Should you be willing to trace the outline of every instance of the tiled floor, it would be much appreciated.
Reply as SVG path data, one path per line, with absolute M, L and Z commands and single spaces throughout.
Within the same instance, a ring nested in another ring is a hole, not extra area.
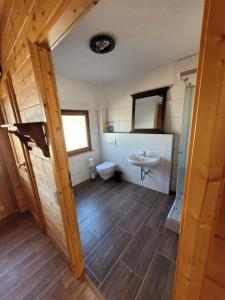
M 88 181 L 76 187 L 78 219 L 85 260 L 86 270 L 88 276 L 104 295 L 107 300 L 156 300 L 160 299 L 169 300 L 171 299 L 177 249 L 178 236 L 174 233 L 165 229 L 165 221 L 174 199 L 172 195 L 165 195 L 127 182 L 117 183 L 112 181 L 104 182 L 99 179 L 96 181 Z
M 93 286 L 88 279 L 84 276 L 80 279 L 76 280 L 69 269 L 68 264 L 63 258 L 46 234 L 41 233 L 33 218 L 30 214 L 26 213 L 19 216 L 12 217 L 9 221 L 0 224 L 0 300 L 7 300 L 69 300 L 75 299 L 80 300 L 98 300 L 102 299 L 102 295 Z

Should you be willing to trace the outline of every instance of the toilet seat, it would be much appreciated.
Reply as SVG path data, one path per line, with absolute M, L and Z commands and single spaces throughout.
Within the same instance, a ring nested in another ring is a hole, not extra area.
M 113 176 L 114 175 L 114 171 L 116 167 L 116 163 L 112 162 L 110 162 L 106 161 L 106 162 L 100 164 L 96 166 L 96 169 L 100 176 L 103 180 L 107 180 Z
M 96 166 L 97 171 L 104 172 L 110 171 L 110 170 L 116 166 L 116 163 L 112 162 L 107 162 L 107 161 L 105 162 L 100 164 Z

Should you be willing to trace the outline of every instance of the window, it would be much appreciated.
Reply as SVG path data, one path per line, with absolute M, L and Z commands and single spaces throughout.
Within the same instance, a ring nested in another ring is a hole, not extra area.
M 62 115 L 62 120 L 67 151 L 70 156 L 91 150 L 91 146 L 90 131 L 89 122 L 88 111 L 68 110 L 63 110 L 61 111 Z

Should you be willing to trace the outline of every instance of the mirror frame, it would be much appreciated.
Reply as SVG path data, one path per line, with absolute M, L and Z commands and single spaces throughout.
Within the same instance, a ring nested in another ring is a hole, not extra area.
M 164 133 L 164 126 L 165 110 L 167 93 L 169 86 L 161 88 L 160 88 L 137 93 L 131 95 L 132 99 L 133 97 L 132 112 L 132 128 L 131 133 Z M 135 129 L 135 116 L 136 102 L 140 99 L 152 96 L 157 96 L 157 95 L 163 98 L 161 113 L 161 126 L 160 128 L 156 128 L 148 129 L 150 128 L 139 129 Z

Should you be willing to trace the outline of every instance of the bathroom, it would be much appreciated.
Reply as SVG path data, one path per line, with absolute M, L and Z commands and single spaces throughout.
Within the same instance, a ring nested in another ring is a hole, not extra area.
M 198 57 L 203 1 L 175 2 L 178 13 L 174 13 L 174 6 L 166 6 L 164 1 L 156 6 L 154 13 L 146 8 L 147 2 L 142 0 L 138 10 L 134 1 L 124 1 L 116 15 L 112 16 L 114 5 L 110 0 L 99 2 L 96 6 L 53 50 L 53 58 L 56 74 L 56 79 L 69 162 L 72 183 L 75 194 L 78 222 L 84 257 L 86 274 L 107 299 L 145 299 L 145 291 L 155 284 L 160 277 L 160 272 L 166 272 L 167 276 L 162 281 L 160 289 L 154 291 L 154 295 L 160 295 L 163 290 L 170 299 L 175 268 L 182 204 L 182 194 L 190 124 Z M 157 98 L 160 103 L 157 110 L 157 119 L 150 123 L 138 126 L 138 121 L 143 120 L 145 111 L 138 104 L 147 99 L 148 103 Z M 105 35 L 111 47 L 110 52 L 102 54 L 93 52 L 90 48 L 92 37 Z M 158 21 L 166 14 L 168 24 L 162 24 Z M 125 292 L 123 277 L 130 281 Z M 174 34 L 164 34 L 166 26 Z M 118 293 L 127 297 L 115 298 Z M 115 179 L 114 171 L 120 171 Z

